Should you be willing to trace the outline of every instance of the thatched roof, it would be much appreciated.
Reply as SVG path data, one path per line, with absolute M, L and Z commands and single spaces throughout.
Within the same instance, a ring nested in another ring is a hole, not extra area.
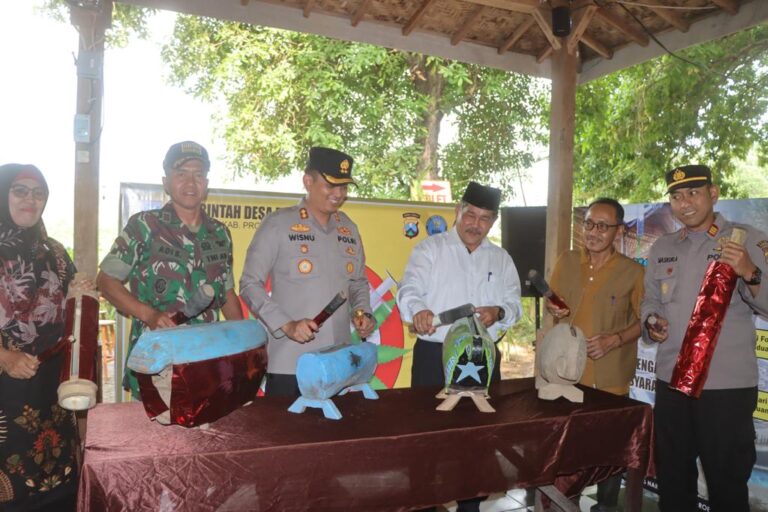
M 549 57 L 553 49 L 563 45 L 573 50 L 578 49 L 581 60 L 580 80 L 585 81 L 660 55 L 665 51 L 652 38 L 657 38 L 671 51 L 730 34 L 768 20 L 768 0 L 575 0 L 571 1 L 572 29 L 570 37 L 560 39 L 551 33 L 551 4 L 569 3 L 565 0 L 205 0 L 122 0 L 127 3 L 293 30 L 446 57 L 548 78 L 550 72 Z

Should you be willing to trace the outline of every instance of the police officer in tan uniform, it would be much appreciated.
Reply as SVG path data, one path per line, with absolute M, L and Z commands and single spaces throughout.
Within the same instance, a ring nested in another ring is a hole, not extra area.
M 339 151 L 321 147 L 312 147 L 302 181 L 308 194 L 296 206 L 280 209 L 263 220 L 248 249 L 240 284 L 240 295 L 269 331 L 266 394 L 299 396 L 295 374 L 296 362 L 300 354 L 351 341 L 350 320 L 362 339 L 369 336 L 375 328 L 370 306 L 369 287 L 365 272 L 365 258 L 361 239 L 356 225 L 340 209 L 346 199 L 348 184 L 354 184 L 352 177 L 353 158 Z M 349 300 L 320 326 L 312 320 L 338 292 L 343 292 Z M 271 296 L 266 290 L 270 280 Z
M 749 225 L 733 223 L 713 209 L 719 198 L 719 187 L 713 183 L 711 169 L 702 165 L 687 165 L 670 170 L 666 175 L 671 211 L 684 228 L 658 238 L 650 250 L 645 277 L 645 295 L 642 304 L 643 334 L 646 341 L 658 343 L 656 362 L 656 389 L 654 413 L 655 452 L 661 511 L 699 511 L 697 503 L 697 471 L 696 458 L 700 458 L 707 484 L 710 511 L 748 511 L 750 507 L 748 483 L 756 457 L 753 412 L 757 403 L 758 368 L 755 350 L 756 339 L 753 313 L 768 317 L 768 287 L 762 283 L 764 272 L 768 272 L 768 241 L 766 234 Z M 668 387 L 707 268 L 711 261 L 719 261 L 731 266 L 739 277 L 723 321 L 701 396 L 696 399 Z M 743 246 L 729 240 L 735 227 L 743 229 L 747 235 Z

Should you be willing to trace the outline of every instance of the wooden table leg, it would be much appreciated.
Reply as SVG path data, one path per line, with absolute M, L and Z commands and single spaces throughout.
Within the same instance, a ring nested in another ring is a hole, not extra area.
M 628 512 L 640 512 L 642 507 L 643 484 L 644 476 L 640 470 L 631 468 L 627 468 L 626 476 L 627 480 L 627 484 L 625 490 L 625 506 L 624 510 Z

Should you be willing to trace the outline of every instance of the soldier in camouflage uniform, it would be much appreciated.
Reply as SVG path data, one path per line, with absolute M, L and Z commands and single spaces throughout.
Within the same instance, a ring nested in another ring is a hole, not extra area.
M 240 285 L 241 295 L 252 311 L 265 325 L 269 331 L 268 348 L 269 361 L 266 388 L 266 394 L 299 396 L 295 373 L 297 358 L 303 353 L 351 341 L 350 317 L 360 337 L 365 338 L 376 328 L 371 311 L 363 248 L 357 226 L 339 209 L 347 197 L 347 185 L 354 182 L 351 176 L 353 160 L 348 155 L 332 149 L 315 147 L 310 150 L 309 160 L 303 180 L 308 195 L 298 205 L 278 210 L 264 219 L 249 246 Z M 347 294 L 349 305 L 345 304 L 320 327 L 312 320 L 339 291 Z M 271 279 L 271 296 L 266 292 L 267 279 Z
M 171 145 L 163 163 L 165 174 L 163 186 L 172 199 L 161 209 L 141 212 L 131 217 L 100 266 L 97 282 L 102 294 L 122 313 L 133 318 L 130 336 L 129 353 L 138 337 L 147 329 L 155 329 L 175 326 L 170 315 L 182 310 L 195 291 L 203 284 L 210 284 L 216 292 L 211 306 L 189 323 L 216 322 L 220 309 L 228 320 L 243 318 L 234 286 L 232 271 L 232 241 L 228 228 L 220 222 L 209 217 L 200 207 L 207 192 L 207 173 L 210 167 L 207 151 L 197 143 L 187 141 Z M 126 368 L 124 387 L 138 397 L 138 384 L 131 371 Z M 128 280 L 130 293 L 122 284 Z

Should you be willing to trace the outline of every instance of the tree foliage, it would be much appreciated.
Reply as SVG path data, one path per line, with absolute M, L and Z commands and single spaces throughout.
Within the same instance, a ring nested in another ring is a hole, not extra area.
M 251 172 L 272 179 L 303 167 L 308 147 L 320 144 L 344 149 L 356 158 L 355 171 L 359 179 L 358 195 L 407 199 L 413 180 L 442 177 L 451 181 L 455 191 L 463 189 L 470 178 L 495 182 L 511 191 L 510 173 L 523 170 L 532 162 L 528 143 L 540 135 L 541 95 L 546 89 L 527 77 L 433 57 L 268 28 L 181 15 L 177 21 L 174 37 L 162 52 L 172 71 L 172 80 L 196 96 L 223 106 L 217 121 L 234 167 L 241 173 Z M 458 137 L 443 148 L 438 145 L 439 129 L 448 117 L 454 119 Z
M 106 44 L 110 47 L 126 47 L 132 37 L 138 37 L 143 39 L 148 37 L 147 22 L 157 9 L 144 8 L 120 3 L 113 3 L 112 22 L 106 34 Z M 40 10 L 57 21 L 69 23 L 70 15 L 70 8 L 65 0 L 45 0 L 41 5 Z
M 711 165 L 726 197 L 744 197 L 750 192 L 734 185 L 733 176 L 737 161 L 744 160 L 754 147 L 764 159 L 768 153 L 768 25 L 761 25 L 716 41 L 703 44 L 678 53 L 683 57 L 701 65 L 697 66 L 668 55 L 601 78 L 579 87 L 577 97 L 574 192 L 576 203 L 604 194 L 635 202 L 656 200 L 663 196 L 663 172 L 676 165 L 697 162 Z

